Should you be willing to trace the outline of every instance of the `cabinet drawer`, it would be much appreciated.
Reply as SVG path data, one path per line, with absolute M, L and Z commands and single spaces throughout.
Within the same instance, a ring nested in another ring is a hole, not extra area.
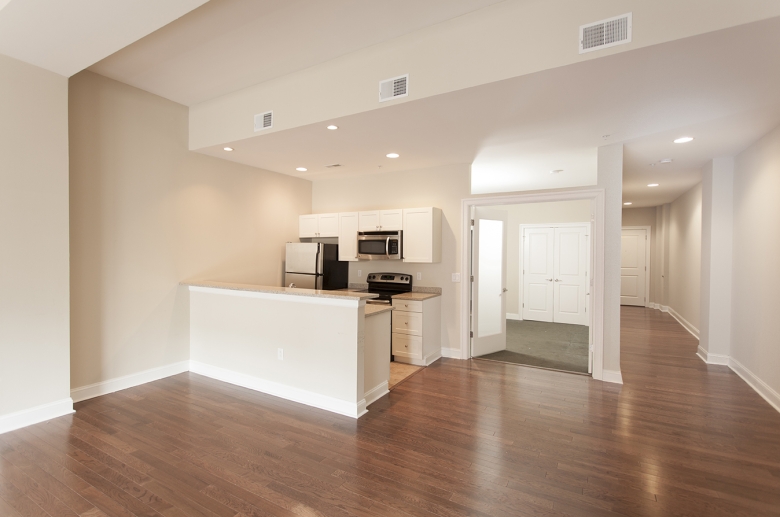
M 417 336 L 405 335 L 407 334 L 392 333 L 392 346 L 393 354 L 416 356 L 421 356 L 422 352 L 422 338 Z
M 422 336 L 422 314 L 418 312 L 407 312 L 394 309 L 392 319 L 392 333 L 400 333 L 418 336 Z
M 396 311 L 401 311 L 421 313 L 422 311 L 422 301 L 405 300 L 401 300 L 393 299 L 392 304 Z

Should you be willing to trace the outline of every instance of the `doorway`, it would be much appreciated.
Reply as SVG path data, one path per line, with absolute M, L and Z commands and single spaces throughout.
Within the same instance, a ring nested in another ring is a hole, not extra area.
M 592 337 L 589 308 L 591 280 L 590 269 L 591 263 L 592 209 L 590 200 L 541 203 L 520 203 L 502 206 L 475 207 L 472 219 L 472 330 L 471 357 L 583 374 L 592 373 Z
M 620 301 L 621 305 L 648 306 L 650 285 L 650 244 L 651 226 L 626 226 L 622 228 L 621 241 L 621 284 Z

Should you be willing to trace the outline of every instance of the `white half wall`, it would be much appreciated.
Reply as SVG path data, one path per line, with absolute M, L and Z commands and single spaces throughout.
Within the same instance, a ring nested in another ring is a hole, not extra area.
M 31 65 L 0 55 L 0 433 L 73 411 L 70 397 L 69 246 L 68 181 L 68 81 L 64 77 Z

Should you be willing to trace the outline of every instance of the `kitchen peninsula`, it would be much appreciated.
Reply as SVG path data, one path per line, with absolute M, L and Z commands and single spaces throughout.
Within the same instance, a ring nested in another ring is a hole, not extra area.
M 288 288 L 217 282 L 185 282 L 189 286 L 190 306 L 190 370 L 209 377 L 355 418 L 365 415 L 367 406 L 388 392 L 391 306 L 366 306 L 366 300 L 377 297 L 372 293 Z

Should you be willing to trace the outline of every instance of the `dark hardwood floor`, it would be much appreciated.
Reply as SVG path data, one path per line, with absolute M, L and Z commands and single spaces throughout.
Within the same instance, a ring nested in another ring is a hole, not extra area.
M 668 315 L 642 308 L 622 309 L 622 387 L 581 376 L 486 361 L 441 360 L 402 384 L 372 407 L 358 422 L 188 373 L 80 403 L 75 415 L 0 435 L 0 515 L 5 516 L 314 516 L 543 516 L 558 515 L 747 516 L 780 515 L 780 415 L 726 367 L 707 366 L 695 356 L 697 342 Z

